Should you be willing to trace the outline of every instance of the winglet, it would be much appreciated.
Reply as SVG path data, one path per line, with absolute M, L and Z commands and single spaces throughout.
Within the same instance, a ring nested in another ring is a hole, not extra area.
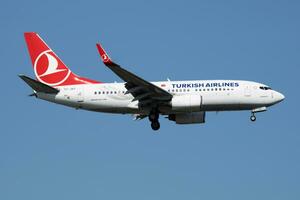
M 118 65 L 112 61 L 101 45 L 102 44 L 97 43 L 96 45 L 99 53 L 103 62 L 106 66 L 111 66 Z

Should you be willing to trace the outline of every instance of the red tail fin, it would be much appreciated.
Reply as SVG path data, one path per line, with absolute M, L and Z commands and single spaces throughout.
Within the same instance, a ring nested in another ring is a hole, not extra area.
M 53 51 L 47 45 L 37 33 L 29 32 L 28 33 L 24 33 L 24 35 L 27 45 L 36 77 L 39 81 L 45 84 L 52 86 L 74 85 L 79 84 L 86 84 L 99 83 L 99 82 L 80 77 L 71 72 L 71 71 Z

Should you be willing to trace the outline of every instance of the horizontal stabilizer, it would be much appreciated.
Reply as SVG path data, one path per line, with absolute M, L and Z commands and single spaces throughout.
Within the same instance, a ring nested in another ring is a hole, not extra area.
M 30 78 L 24 75 L 19 75 L 20 78 L 30 86 L 33 90 L 37 92 L 41 92 L 51 94 L 56 94 L 60 91 L 52 87 L 38 81 Z

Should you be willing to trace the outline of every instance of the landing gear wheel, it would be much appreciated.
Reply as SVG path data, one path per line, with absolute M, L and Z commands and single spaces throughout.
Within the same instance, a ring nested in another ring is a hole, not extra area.
M 159 117 L 159 113 L 157 109 L 153 109 L 149 114 L 148 118 L 149 118 L 150 123 L 151 121 L 151 128 L 156 131 L 157 130 L 159 130 L 160 126 L 159 119 L 158 121 Z
M 256 116 L 253 114 L 250 118 L 250 119 L 252 122 L 256 121 Z
M 157 130 L 159 130 L 160 126 L 160 125 L 159 121 L 153 121 L 151 124 L 151 128 L 156 131 Z

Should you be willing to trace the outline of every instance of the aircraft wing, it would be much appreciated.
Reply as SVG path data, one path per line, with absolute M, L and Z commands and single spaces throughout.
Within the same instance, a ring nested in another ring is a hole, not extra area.
M 105 51 L 100 44 L 96 44 L 97 48 L 104 64 L 109 68 L 123 80 L 127 83 L 125 83 L 125 87 L 127 90 L 126 94 L 131 93 L 134 97 L 133 101 L 134 101 L 138 100 L 140 105 L 157 104 L 170 101 L 172 99 L 172 95 L 168 92 L 157 86 L 153 84 L 126 70 L 119 65 L 113 62 Z

